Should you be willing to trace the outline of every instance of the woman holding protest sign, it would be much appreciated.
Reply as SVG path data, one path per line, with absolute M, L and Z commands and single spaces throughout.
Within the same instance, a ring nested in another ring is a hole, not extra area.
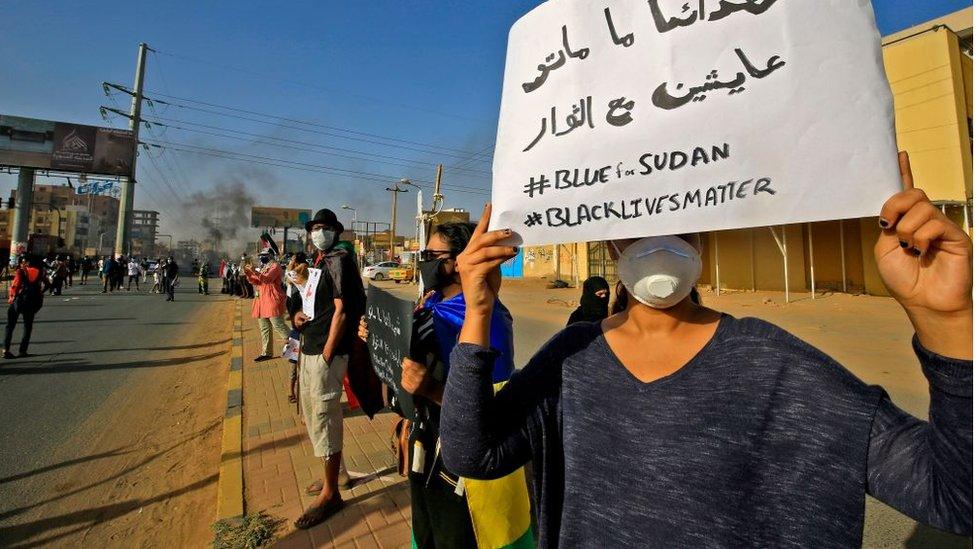
M 462 479 L 445 467 L 439 451 L 440 406 L 451 353 L 465 316 L 465 299 L 455 265 L 457 256 L 465 249 L 476 227 L 470 223 L 447 223 L 437 227 L 421 254 L 419 267 L 424 289 L 429 290 L 414 311 L 410 357 L 402 360 L 402 388 L 413 395 L 416 408 L 416 421 L 402 420 L 409 435 L 406 463 L 410 471 L 413 546 L 421 548 L 469 548 L 533 547 L 528 496 L 523 471 L 519 469 L 503 479 L 487 482 Z M 514 371 L 512 316 L 502 303 L 496 299 L 489 322 L 491 347 L 498 351 L 489 368 L 488 377 L 493 384 L 503 384 Z M 360 325 L 360 337 L 366 341 L 368 334 L 365 319 Z
M 902 305 L 917 332 L 912 343 L 931 388 L 930 421 L 922 421 L 897 408 L 881 388 L 866 385 L 823 353 L 777 327 L 754 318 L 737 319 L 692 303 L 689 295 L 701 271 L 699 252 L 689 240 L 671 236 L 611 242 L 626 291 L 626 310 L 598 323 L 577 323 L 557 334 L 495 395 L 488 374 L 493 357 L 486 331 L 501 280 L 497 266 L 516 254 L 513 248 L 499 245 L 512 231 L 487 231 L 489 205 L 469 245 L 456 260 L 468 306 L 444 394 L 441 422 L 442 450 L 446 465 L 459 474 L 488 479 L 504 475 L 532 460 L 540 546 L 813 546 L 848 547 L 861 546 L 865 492 L 919 521 L 944 530 L 972 535 L 972 242 L 913 185 L 907 154 L 899 157 L 905 190 L 889 198 L 879 215 L 882 232 L 874 249 L 879 271 L 892 296 Z

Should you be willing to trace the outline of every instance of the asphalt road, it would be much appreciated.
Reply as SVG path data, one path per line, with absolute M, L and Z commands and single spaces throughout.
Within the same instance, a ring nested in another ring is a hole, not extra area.
M 194 278 L 185 277 L 173 303 L 165 302 L 165 295 L 147 293 L 145 284 L 141 291 L 100 294 L 101 287 L 93 284 L 66 288 L 62 296 L 46 296 L 43 308 L 36 317 L 29 351 L 33 356 L 22 359 L 0 360 L 0 409 L 3 415 L 0 430 L 0 525 L 7 523 L 13 510 L 30 506 L 39 488 L 32 483 L 36 474 L 65 466 L 63 445 L 112 393 L 129 382 L 144 369 L 177 365 L 186 359 L 172 356 L 173 342 L 186 330 L 207 328 L 191 325 L 190 319 L 204 307 L 210 306 L 222 297 L 197 295 Z M 211 348 L 194 351 L 194 358 L 205 359 L 202 355 L 218 352 Z M 22 331 L 18 324 L 12 346 L 15 353 Z

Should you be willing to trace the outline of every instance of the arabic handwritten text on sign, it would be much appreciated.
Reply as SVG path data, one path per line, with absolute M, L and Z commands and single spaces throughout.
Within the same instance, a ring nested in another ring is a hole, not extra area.
M 511 227 L 527 245 L 705 231 L 876 215 L 885 199 L 899 189 L 891 96 L 881 62 L 880 41 L 870 3 L 845 0 L 610 0 L 549 0 L 516 22 L 510 33 L 493 174 L 493 228 Z

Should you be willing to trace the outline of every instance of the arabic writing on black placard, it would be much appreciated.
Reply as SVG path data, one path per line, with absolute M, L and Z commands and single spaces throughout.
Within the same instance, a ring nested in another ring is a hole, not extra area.
M 409 352 L 412 330 L 413 303 L 399 298 L 370 284 L 367 293 L 367 308 L 365 317 L 369 334 L 368 345 L 374 369 L 381 381 L 394 391 L 402 411 L 409 420 L 414 418 L 414 407 L 411 395 L 404 391 L 400 383 L 402 372 L 402 360 Z

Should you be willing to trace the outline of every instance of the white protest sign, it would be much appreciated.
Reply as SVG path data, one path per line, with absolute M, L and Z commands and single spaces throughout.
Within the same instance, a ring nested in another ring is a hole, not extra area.
M 493 228 L 512 228 L 526 245 L 705 231 L 878 215 L 882 203 L 900 188 L 893 123 L 892 98 L 882 64 L 879 35 L 869 0 L 549 0 L 518 20 L 510 31 L 493 171 Z

